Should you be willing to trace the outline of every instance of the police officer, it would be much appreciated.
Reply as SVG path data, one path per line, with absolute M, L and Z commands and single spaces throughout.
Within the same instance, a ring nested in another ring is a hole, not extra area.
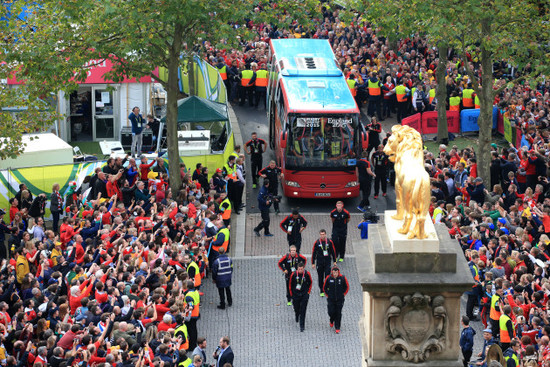
M 299 262 L 304 264 L 308 261 L 304 256 L 298 253 L 295 246 L 291 246 L 289 252 L 280 259 L 278 263 L 278 266 L 284 274 L 285 278 L 285 283 L 287 303 L 288 306 L 292 305 L 290 291 L 288 286 L 290 277 L 297 269 Z
M 295 245 L 298 253 L 300 253 L 302 238 L 301 233 L 307 227 L 307 222 L 303 216 L 299 214 L 298 209 L 293 209 L 291 215 L 287 216 L 280 222 L 280 226 L 283 231 L 287 234 L 287 239 L 289 246 Z
M 264 229 L 264 236 L 269 237 L 273 236 L 269 230 L 270 219 L 269 214 L 269 209 L 272 203 L 269 191 L 270 183 L 270 179 L 264 179 L 263 187 L 260 190 L 257 197 L 258 201 L 258 208 L 261 213 L 262 222 L 261 222 L 254 228 L 254 232 L 259 238 L 260 234 L 259 230 Z
M 340 262 L 343 262 L 345 252 L 347 233 L 347 225 L 350 218 L 350 215 L 348 211 L 344 209 L 344 205 L 342 201 L 338 201 L 336 204 L 336 208 L 331 211 L 330 216 L 333 224 L 332 233 L 332 240 L 334 244 L 337 256 Z
M 381 186 L 383 196 L 386 197 L 387 185 L 387 175 L 389 164 L 389 160 L 387 155 L 383 152 L 384 146 L 380 144 L 377 149 L 377 151 L 373 153 L 372 157 L 371 157 L 374 168 L 375 175 L 374 188 L 374 198 L 377 199 L 378 197 L 380 186 Z
M 305 328 L 305 319 L 308 301 L 310 292 L 311 292 L 312 282 L 311 274 L 305 270 L 305 263 L 302 262 L 297 265 L 297 270 L 291 274 L 288 287 L 294 309 L 296 322 L 299 322 L 300 330 L 302 333 Z
M 225 295 L 227 295 L 227 303 L 230 308 L 232 305 L 232 296 L 230 287 L 232 282 L 233 266 L 232 260 L 227 256 L 223 247 L 219 249 L 219 256 L 214 262 L 212 268 L 212 278 L 216 285 L 217 286 L 220 299 L 220 304 L 216 307 L 219 309 L 225 309 Z
M 331 268 L 332 265 L 336 265 L 336 254 L 332 240 L 327 238 L 327 234 L 325 229 L 321 229 L 319 232 L 320 238 L 314 242 L 312 253 L 312 268 L 317 270 L 318 278 L 318 284 L 320 291 L 320 296 L 323 297 L 325 296 L 323 289 L 324 281 L 330 274 Z
M 283 174 L 280 168 L 276 166 L 276 162 L 273 160 L 271 160 L 268 166 L 259 171 L 259 175 L 263 178 L 269 179 L 269 185 L 268 189 L 270 194 L 274 197 L 278 196 L 278 192 L 279 180 L 283 178 Z M 276 214 L 279 214 L 279 200 L 273 200 L 273 204 Z
M 257 186 L 258 180 L 258 174 L 262 166 L 262 154 L 265 153 L 267 146 L 265 140 L 257 138 L 257 132 L 252 132 L 250 140 L 245 144 L 245 148 L 248 154 L 250 155 L 253 185 L 254 190 Z
M 339 335 L 341 326 L 342 310 L 346 295 L 349 289 L 349 284 L 345 276 L 343 276 L 337 266 L 333 266 L 330 275 L 326 277 L 323 288 L 325 295 L 327 298 L 327 306 L 330 323 L 330 328 L 335 327 L 335 332 Z
M 368 151 L 363 151 L 362 158 L 358 160 L 356 168 L 362 195 L 362 199 L 360 203 L 357 208 L 359 211 L 364 212 L 370 207 L 370 203 L 369 198 L 371 190 L 372 182 L 372 177 L 376 175 L 371 171 L 371 165 L 368 159 Z

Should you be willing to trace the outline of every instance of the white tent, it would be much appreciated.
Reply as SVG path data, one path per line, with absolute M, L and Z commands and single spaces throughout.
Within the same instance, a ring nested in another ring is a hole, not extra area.
M 73 147 L 52 133 L 38 133 L 36 134 L 23 134 L 22 143 L 26 144 L 24 152 L 15 159 L 8 158 L 4 160 L 0 160 L 0 169 L 13 169 L 42 166 L 57 165 L 73 164 Z

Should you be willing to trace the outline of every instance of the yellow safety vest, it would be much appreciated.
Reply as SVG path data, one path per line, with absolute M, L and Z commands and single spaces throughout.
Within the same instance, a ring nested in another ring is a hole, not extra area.
M 192 297 L 193 301 L 193 308 L 192 312 L 191 317 L 199 317 L 200 313 L 200 296 L 197 290 L 192 291 L 188 292 L 188 295 Z
M 347 79 L 347 83 L 352 95 L 353 96 L 355 97 L 357 92 L 356 87 L 356 81 L 353 79 Z
M 267 87 L 268 83 L 268 71 L 266 70 L 261 69 L 256 72 L 256 80 L 255 85 L 259 87 Z
M 369 78 L 368 83 L 369 96 L 378 96 L 381 94 L 379 82 L 373 83 Z
M 474 106 L 474 101 L 472 97 L 473 93 L 474 95 L 474 90 L 472 89 L 464 89 L 462 93 L 463 101 L 463 106 L 469 108 L 475 107 Z
M 435 223 L 437 215 L 441 213 L 442 217 L 444 214 L 444 210 L 442 208 L 438 207 L 437 206 L 434 210 L 432 220 L 433 218 L 434 223 Z
M 449 99 L 449 103 L 450 107 L 449 110 L 452 111 L 459 111 L 460 109 L 460 97 L 456 96 L 457 97 L 450 97 Z
M 222 202 L 220 206 L 223 204 L 227 204 L 227 205 L 222 214 L 222 219 L 226 220 L 230 219 L 232 210 L 232 208 L 230 200 L 227 198 L 225 198 Z
M 480 101 L 477 95 L 476 95 L 474 99 L 475 103 L 475 107 L 476 109 L 480 109 Z
M 217 70 L 219 70 L 220 77 L 221 75 L 222 80 L 227 80 L 227 68 L 225 65 Z
M 493 295 L 491 299 L 490 312 L 490 319 L 495 320 L 495 321 L 500 319 L 501 313 L 502 312 L 497 311 L 496 308 L 497 303 L 500 299 L 500 296 L 496 294 L 494 295 Z
M 436 95 L 436 90 L 437 89 L 434 88 L 430 89 L 429 94 L 429 103 L 431 104 Z
M 504 314 L 500 317 L 499 321 L 500 335 L 500 342 L 503 343 L 510 343 L 511 339 L 515 337 L 515 328 L 512 322 L 512 335 L 509 335 L 509 333 L 506 326 L 506 322 L 511 321 L 511 318 Z
M 195 287 L 199 287 L 201 284 L 201 279 L 200 270 L 198 266 L 195 262 L 196 261 L 191 261 L 187 267 L 187 273 L 189 273 L 189 268 L 193 267 L 195 269 L 194 282 Z
M 405 102 L 407 101 L 406 94 L 406 90 L 407 88 L 403 85 L 398 85 L 395 89 L 396 94 L 397 102 Z
M 252 78 L 254 74 L 255 73 L 251 70 L 243 70 L 242 73 L 241 86 L 247 87 Z
M 224 227 L 217 233 L 214 239 L 215 242 L 217 239 L 218 234 L 222 233 L 223 235 L 224 233 L 224 241 L 222 245 L 218 246 L 213 246 L 213 248 L 212 249 L 218 252 L 219 252 L 220 247 L 223 247 L 227 253 L 230 236 L 230 232 L 228 228 L 226 227 Z

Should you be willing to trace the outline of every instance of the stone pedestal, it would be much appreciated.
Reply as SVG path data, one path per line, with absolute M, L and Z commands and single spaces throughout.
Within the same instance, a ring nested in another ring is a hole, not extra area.
M 472 287 L 473 281 L 468 265 L 457 242 L 451 239 L 445 226 L 440 224 L 435 226 L 430 222 L 435 236 L 426 240 L 411 240 L 411 245 L 407 252 L 406 240 L 388 234 L 388 230 L 394 231 L 397 227 L 393 224 L 369 225 L 369 240 L 353 241 L 354 250 L 359 278 L 362 286 L 364 308 L 360 326 L 363 348 L 363 366 L 389 367 L 406 366 L 457 367 L 462 366 L 459 343 L 460 331 L 460 299 L 463 293 Z M 437 239 L 436 251 L 428 246 Z M 394 237 L 393 248 L 390 242 L 390 237 Z M 395 239 L 401 242 L 396 245 Z

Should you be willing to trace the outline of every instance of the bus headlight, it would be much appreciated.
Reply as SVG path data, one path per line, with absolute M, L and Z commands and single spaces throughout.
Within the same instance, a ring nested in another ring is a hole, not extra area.
M 356 181 L 352 181 L 348 182 L 345 186 L 346 188 L 351 187 L 353 187 L 358 186 L 358 182 Z
M 285 184 L 288 186 L 293 187 L 297 187 L 297 188 L 301 187 L 298 182 L 285 180 Z

